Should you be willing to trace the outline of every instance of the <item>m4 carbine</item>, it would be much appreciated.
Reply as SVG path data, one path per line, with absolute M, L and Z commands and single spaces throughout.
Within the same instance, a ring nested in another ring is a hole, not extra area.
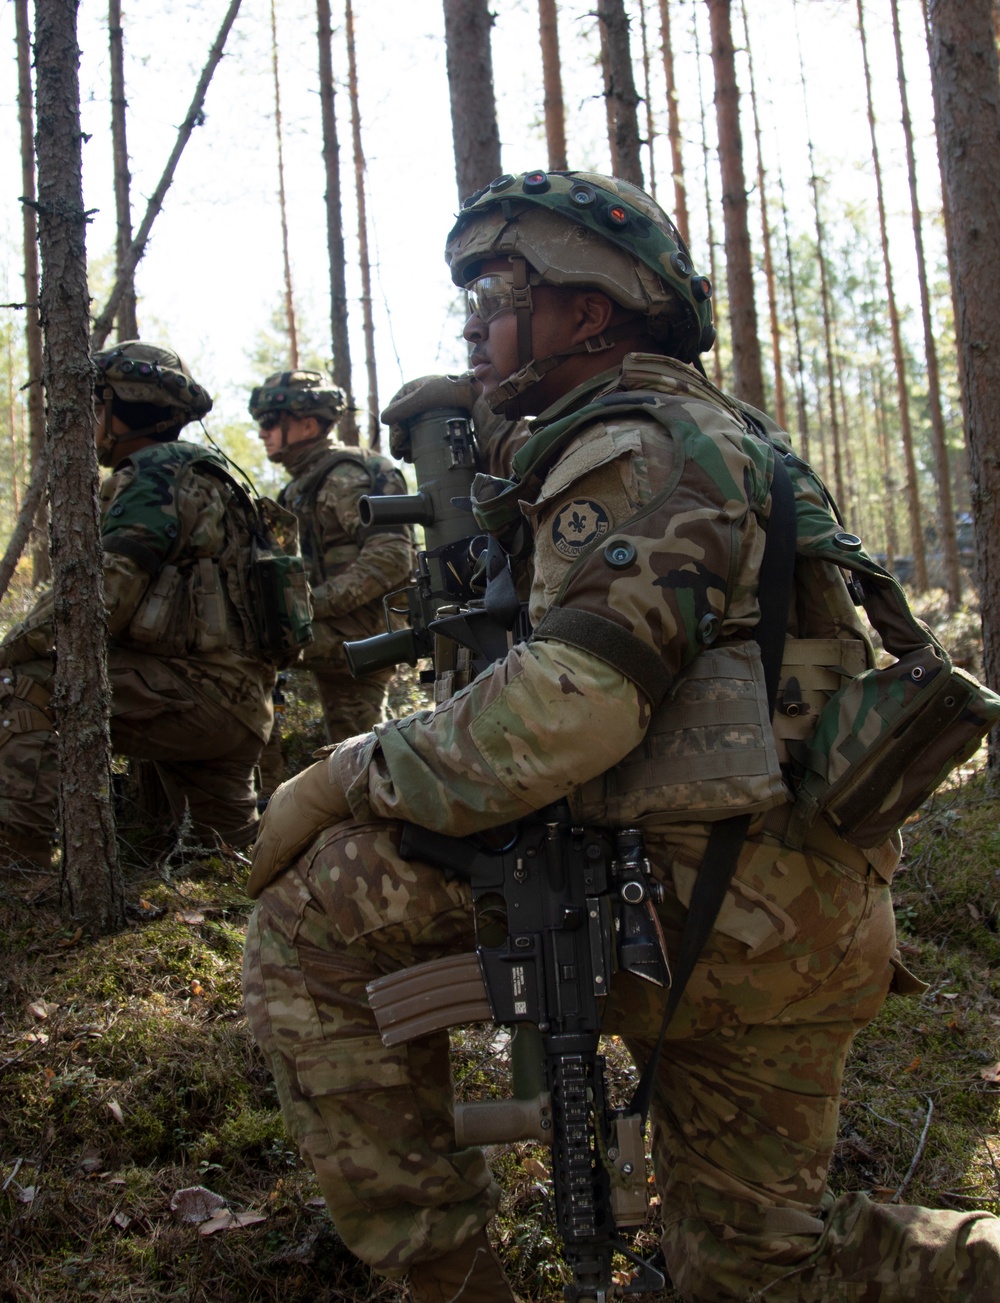
M 400 854 L 441 867 L 471 884 L 477 939 L 477 952 L 426 963 L 379 979 L 367 987 L 384 1043 L 392 1045 L 463 1023 L 489 1020 L 514 1029 L 514 1099 L 455 1105 L 456 1139 L 462 1145 L 534 1140 L 551 1146 L 555 1219 L 574 1280 L 564 1290 L 565 1303 L 605 1303 L 628 1294 L 663 1289 L 664 1275 L 622 1243 L 618 1229 L 645 1221 L 647 1204 L 643 1117 L 610 1107 L 599 1045 L 603 1007 L 616 971 L 627 971 L 662 987 L 669 984 L 669 971 L 654 902 L 657 895 L 639 830 L 586 829 L 572 824 L 567 806 L 558 804 L 511 828 L 496 849 L 406 824 Z M 612 1281 L 613 1254 L 621 1253 L 638 1271 L 627 1285 Z

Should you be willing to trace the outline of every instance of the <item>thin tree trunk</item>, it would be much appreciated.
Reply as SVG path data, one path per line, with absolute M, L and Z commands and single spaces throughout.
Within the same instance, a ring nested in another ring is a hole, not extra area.
M 737 397 L 760 409 L 765 405 L 748 224 L 748 209 L 739 112 L 739 100 L 730 18 L 730 0 L 707 0 L 710 21 L 723 200 L 728 293 L 733 360 L 733 391 Z
M 765 277 L 768 299 L 774 381 L 774 410 L 778 424 L 785 428 L 787 423 L 780 332 L 771 237 L 766 196 L 766 181 L 762 149 L 762 137 L 758 109 L 754 71 L 745 0 L 741 0 L 741 7 L 749 72 L 750 92 L 757 161 L 757 181 L 760 209 Z
M 866 86 L 867 103 L 877 197 L 882 252 L 888 303 L 890 327 L 897 386 L 897 395 L 906 480 L 906 492 L 914 569 L 914 586 L 922 592 L 927 586 L 926 558 L 923 539 L 922 518 L 911 421 L 910 400 L 899 313 L 895 293 L 889 246 L 883 182 L 877 140 L 864 16 L 863 0 L 857 0 L 859 28 Z
M 18 466 L 17 409 L 15 396 L 14 377 L 13 332 L 8 332 L 6 336 L 7 368 L 7 401 L 9 420 L 9 434 L 11 458 L 11 484 L 12 504 L 16 517 L 20 512 L 21 487 L 19 483 Z
M 339 147 L 335 107 L 335 92 L 332 63 L 332 26 L 329 0 L 317 0 L 320 96 L 326 187 L 325 198 L 330 282 L 332 369 L 334 382 L 346 397 L 346 409 L 338 423 L 339 436 L 345 443 L 356 446 L 360 443 L 356 419 L 348 327 L 348 309 L 346 289 L 346 259 L 343 231 Z
M 790 237 L 787 206 L 782 171 L 779 163 L 778 177 L 789 291 L 789 298 L 792 315 L 795 346 L 795 381 L 798 431 L 802 441 L 802 454 L 805 461 L 810 462 L 809 425 L 805 391 L 805 365 L 803 351 L 802 333 L 798 307 L 795 267 Z
M 690 229 L 684 173 L 679 108 L 679 100 L 676 82 L 670 22 L 669 0 L 659 0 L 663 60 L 666 85 L 668 116 L 668 134 L 671 152 L 674 193 L 674 220 L 685 244 L 690 246 Z
M 274 115 L 277 152 L 279 209 L 282 244 L 285 316 L 289 347 L 288 353 L 290 368 L 299 369 L 298 331 L 295 311 L 289 247 L 286 195 L 284 175 L 283 139 L 275 0 L 270 1 L 270 16 L 272 47 L 272 64 L 275 111 Z
M 38 257 L 33 113 L 32 103 L 30 32 L 27 0 L 14 0 L 18 74 L 18 104 L 20 131 L 22 174 L 22 204 L 26 349 L 28 368 L 28 418 L 30 457 L 32 468 L 43 459 L 45 440 L 45 406 L 42 382 L 43 348 L 39 309 L 39 268 Z M 48 541 L 48 524 L 44 496 L 45 485 L 43 479 L 35 502 L 39 513 L 34 523 L 31 548 L 33 581 L 35 585 L 48 581 L 51 575 Z
M 710 277 L 713 287 L 718 285 L 714 223 L 710 184 L 709 149 L 706 124 L 707 118 L 701 64 L 701 52 L 698 22 L 698 7 L 694 6 L 692 18 L 696 56 L 698 87 L 699 117 L 701 128 L 701 138 L 706 210 L 707 236 L 709 249 Z M 720 348 L 718 341 L 712 351 L 714 384 L 719 388 L 723 388 L 723 375 Z M 713 317 L 717 332 L 721 338 L 722 312 L 718 296 L 712 299 Z
M 1000 147 L 1000 67 L 988 0 L 929 0 L 931 72 L 937 130 L 940 136 L 944 181 L 953 218 L 952 251 L 959 310 L 956 335 L 964 357 L 972 492 L 984 641 L 985 680 L 995 688 L 1000 687 L 1000 439 L 1000 352 L 993 343 L 1000 337 L 1000 264 L 995 253 L 1000 246 L 1000 174 L 984 161 L 996 158 Z M 1000 728 L 992 730 L 989 762 L 994 773 L 1000 768 Z
M 447 75 L 449 84 L 457 187 L 460 201 L 485 186 L 501 172 L 501 151 L 495 104 L 490 34 L 494 19 L 489 7 L 489 0 L 444 0 Z
M 656 133 L 652 105 L 650 73 L 650 61 L 647 29 L 645 0 L 639 0 L 639 7 L 646 127 L 646 140 L 649 162 L 649 193 L 656 200 L 656 183 L 654 149 Z
M 20 511 L 3 557 L 0 561 L 0 601 L 5 594 L 30 535 L 46 490 L 48 473 L 48 452 L 44 446 L 33 464 L 31 477 L 22 500 Z
M 640 187 L 644 186 L 641 162 L 637 110 L 639 97 L 635 88 L 629 41 L 629 26 L 623 0 L 596 0 L 602 47 L 606 52 L 608 118 L 612 133 L 611 144 L 616 175 Z
M 544 111 L 549 170 L 558 171 L 566 170 L 568 166 L 564 105 L 558 35 L 557 10 L 556 0 L 539 0 L 540 43 L 543 67 Z
M 937 482 L 939 529 L 944 552 L 945 582 L 950 610 L 957 610 L 961 603 L 962 581 L 957 545 L 950 468 L 941 402 L 939 368 L 932 321 L 920 208 L 918 199 L 912 126 L 909 112 L 897 0 L 890 0 L 907 165 L 913 229 L 916 254 L 923 326 L 932 437 Z
M 362 302 L 367 380 L 368 380 L 369 446 L 376 449 L 380 446 L 379 405 L 374 339 L 370 265 L 368 244 L 365 184 L 365 160 L 362 141 L 354 31 L 354 20 L 351 0 L 346 0 L 346 32 L 349 68 L 349 85 L 359 238 L 359 258 L 362 283 Z
M 802 90 L 810 172 L 809 180 L 813 203 L 818 263 L 820 275 L 821 305 L 829 404 L 828 409 L 831 423 L 834 490 L 838 504 L 843 508 L 847 506 L 844 480 L 840 425 L 837 410 L 837 389 L 833 343 L 832 310 L 825 245 L 825 232 L 821 209 L 814 146 L 809 122 L 807 88 L 796 14 L 796 34 L 798 46 L 800 79 Z M 826 476 L 825 461 L 826 449 L 824 445 L 824 476 Z
M 96 350 L 102 347 L 110 331 L 122 298 L 134 280 L 135 270 L 145 251 L 153 223 L 161 208 L 184 149 L 195 127 L 204 122 L 203 107 L 208 88 L 215 70 L 221 60 L 226 40 L 239 10 L 241 0 L 230 0 L 230 4 L 200 77 L 190 106 L 178 133 L 177 139 L 160 179 L 148 203 L 142 222 L 117 274 L 115 284 L 107 302 L 94 323 L 91 340 L 92 348 Z
M 109 0 L 109 42 L 111 85 L 111 117 L 117 235 L 116 242 L 116 275 L 120 272 L 132 240 L 130 190 L 126 124 L 127 101 L 125 96 L 123 36 L 121 0 Z M 117 317 L 117 334 L 119 341 L 138 338 L 136 291 L 133 277 L 129 281 L 123 294 Z
M 104 612 L 97 490 L 98 475 L 93 438 L 93 373 L 88 344 L 89 305 L 82 182 L 82 138 L 79 107 L 77 0 L 35 0 L 35 42 L 39 234 L 42 263 L 41 310 L 44 335 L 44 381 L 48 405 L 51 466 L 53 584 L 56 660 L 53 704 L 58 716 L 64 875 L 72 913 L 90 930 L 107 933 L 124 926 L 124 892 L 118 863 L 112 803 L 109 729 L 110 695 L 106 669 L 107 620 Z

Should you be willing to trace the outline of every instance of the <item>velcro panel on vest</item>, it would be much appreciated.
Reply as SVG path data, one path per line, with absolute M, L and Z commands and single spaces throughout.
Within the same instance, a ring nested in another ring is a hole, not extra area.
M 798 639 L 788 636 L 785 646 L 773 722 L 773 728 L 779 761 L 783 766 L 791 761 L 789 746 L 808 741 L 812 738 L 820 714 L 830 697 L 844 686 L 847 680 L 869 668 L 864 641 L 853 639 Z

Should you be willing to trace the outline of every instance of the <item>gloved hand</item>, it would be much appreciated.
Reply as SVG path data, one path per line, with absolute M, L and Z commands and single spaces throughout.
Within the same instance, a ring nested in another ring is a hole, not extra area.
M 251 854 L 252 869 L 246 890 L 251 899 L 255 899 L 324 828 L 348 818 L 351 813 L 346 797 L 339 783 L 331 779 L 329 757 L 325 757 L 277 788 L 267 804 Z
M 471 415 L 478 394 L 471 373 L 458 375 L 431 375 L 408 382 L 395 394 L 381 414 L 381 421 L 390 427 L 390 446 L 393 456 L 401 459 L 409 449 L 409 423 L 433 409 L 452 407 L 464 410 Z

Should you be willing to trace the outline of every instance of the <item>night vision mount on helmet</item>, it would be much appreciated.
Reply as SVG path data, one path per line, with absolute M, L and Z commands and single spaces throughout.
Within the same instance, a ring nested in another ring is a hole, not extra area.
M 176 432 L 191 421 L 199 419 L 211 410 L 213 403 L 207 391 L 195 381 L 186 365 L 175 351 L 165 347 L 134 340 L 123 342 L 94 354 L 93 361 L 98 373 L 95 387 L 97 395 L 109 408 L 113 396 L 125 403 L 144 404 L 165 409 L 163 420 L 139 430 L 129 430 L 133 437 L 145 435 L 153 437 L 169 432 Z M 105 429 L 110 432 L 110 420 L 105 419 Z
M 511 402 L 568 354 L 535 361 L 530 348 L 531 284 L 597 288 L 626 310 L 644 317 L 644 330 L 680 361 L 698 365 L 698 356 L 712 348 L 716 337 L 711 308 L 712 282 L 697 272 L 686 246 L 673 222 L 646 193 L 626 181 L 591 173 L 534 171 L 517 175 L 505 174 L 468 198 L 446 242 L 446 256 L 455 284 L 465 287 L 488 259 L 508 257 L 512 267 L 520 370 L 497 388 L 494 407 Z M 608 328 L 603 343 L 587 340 L 588 352 L 608 348 L 632 326 Z
M 345 396 L 339 389 L 324 383 L 325 378 L 320 372 L 308 370 L 294 370 L 274 374 L 252 390 L 248 406 L 251 416 L 256 420 L 268 413 L 286 413 L 295 418 L 314 417 L 322 423 L 333 423 L 345 411 Z

